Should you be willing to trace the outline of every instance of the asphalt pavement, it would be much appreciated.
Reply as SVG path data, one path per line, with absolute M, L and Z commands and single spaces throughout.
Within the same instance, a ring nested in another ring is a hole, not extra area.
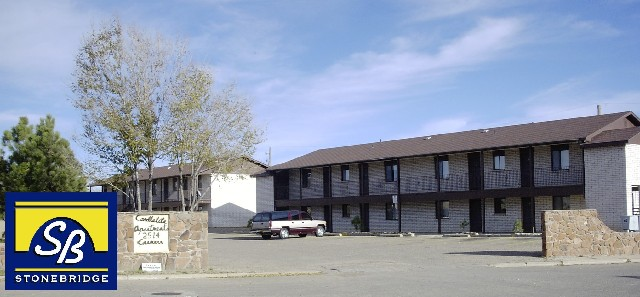
M 541 256 L 541 239 L 537 237 L 449 237 L 422 235 L 398 237 L 348 236 L 333 236 L 262 240 L 259 236 L 237 233 L 209 233 L 209 271 L 189 274 L 120 275 L 117 292 L 50 292 L 51 296 L 247 296 L 502 296 L 548 295 L 553 296 L 640 296 L 640 257 L 591 257 L 546 259 Z M 42 296 L 41 292 L 0 290 L 1 296 Z

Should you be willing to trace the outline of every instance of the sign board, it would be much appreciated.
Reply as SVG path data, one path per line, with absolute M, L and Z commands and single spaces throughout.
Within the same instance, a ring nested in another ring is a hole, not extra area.
M 169 230 L 168 226 L 169 216 L 168 214 L 154 214 L 152 215 L 136 215 L 134 218 L 134 234 L 133 238 L 134 248 L 134 253 L 169 253 Z
M 5 290 L 117 290 L 117 233 L 116 192 L 97 193 L 77 192 L 72 193 L 58 192 L 54 193 L 42 192 L 34 193 L 23 192 L 19 193 L 6 193 L 6 272 Z
M 398 195 L 392 195 L 392 202 L 393 204 L 397 204 L 398 202 Z
M 149 272 L 162 272 L 161 263 L 141 263 L 141 267 L 142 271 Z

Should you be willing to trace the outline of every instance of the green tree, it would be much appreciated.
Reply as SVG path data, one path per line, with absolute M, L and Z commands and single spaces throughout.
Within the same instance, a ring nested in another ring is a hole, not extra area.
M 184 51 L 181 43 L 168 41 L 157 35 L 149 35 L 134 27 L 123 27 L 118 20 L 114 20 L 89 34 L 76 57 L 75 78 L 72 87 L 75 97 L 72 102 L 82 113 L 84 131 L 81 145 L 91 153 L 106 162 L 113 164 L 119 174 L 132 172 L 134 195 L 137 199 L 138 211 L 142 210 L 138 170 L 142 166 L 147 167 L 149 173 L 148 180 L 152 184 L 154 162 L 160 157 L 161 151 L 162 127 L 166 118 L 167 100 L 176 73 L 180 72 Z M 148 187 L 147 197 L 151 197 L 153 187 Z M 148 209 L 152 210 L 152 199 L 148 199 Z
M 48 114 L 45 118 L 40 119 L 40 123 L 36 126 L 30 125 L 26 117 L 21 117 L 18 124 L 9 130 L 5 131 L 2 140 L 3 150 L 7 150 L 8 158 L 2 161 L 4 170 L 1 178 L 3 191 L 12 192 L 76 192 L 85 190 L 86 180 L 82 172 L 82 165 L 75 157 L 70 147 L 69 142 L 60 136 L 59 132 L 55 131 L 55 119 Z

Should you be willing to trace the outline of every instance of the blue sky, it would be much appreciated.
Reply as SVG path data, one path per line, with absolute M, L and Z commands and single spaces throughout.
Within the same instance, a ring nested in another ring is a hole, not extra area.
M 237 1 L 215 0 L 151 1 L 27 1 L 5 1 L 0 12 L 0 130 L 5 130 L 16 124 L 19 116 L 28 116 L 33 122 L 50 112 L 56 119 L 58 129 L 68 140 L 80 132 L 80 117 L 69 101 L 74 59 L 83 38 L 91 29 L 113 16 L 147 31 L 187 39 L 194 61 L 211 67 L 219 88 L 233 82 L 253 103 L 258 125 L 266 127 L 265 141 L 258 149 L 255 158 L 264 162 L 271 147 L 273 165 L 323 148 L 595 114 L 598 103 L 606 113 L 630 110 L 640 115 L 640 1 L 628 0 L 591 1 L 469 1 L 335 0 L 313 1 Z M 73 149 L 81 160 L 89 158 L 74 142 Z

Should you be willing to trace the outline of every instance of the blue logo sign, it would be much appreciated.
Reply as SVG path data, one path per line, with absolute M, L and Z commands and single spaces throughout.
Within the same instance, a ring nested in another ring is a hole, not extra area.
M 6 193 L 6 239 L 5 248 L 6 269 L 5 290 L 117 290 L 117 231 L 116 192 L 105 193 Z

